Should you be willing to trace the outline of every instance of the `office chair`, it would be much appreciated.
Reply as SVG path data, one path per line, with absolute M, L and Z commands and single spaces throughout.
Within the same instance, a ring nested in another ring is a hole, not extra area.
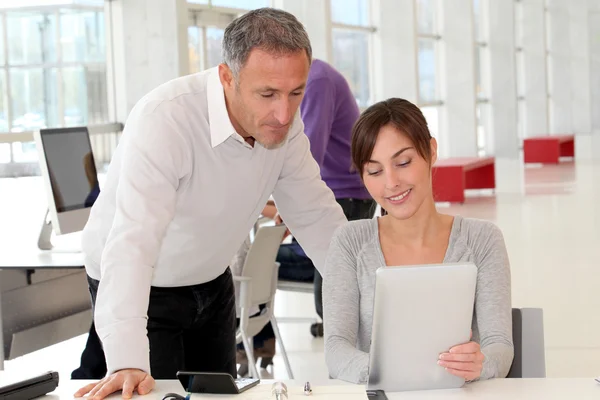
M 252 338 L 262 330 L 267 323 L 271 324 L 288 373 L 289 379 L 293 379 L 293 375 L 287 355 L 274 314 L 274 299 L 277 287 L 279 264 L 275 262 L 278 249 L 287 228 L 283 225 L 260 227 L 249 250 L 240 276 L 234 276 L 234 281 L 240 282 L 240 293 L 238 304 L 240 321 L 236 336 L 237 343 L 242 343 L 247 356 L 250 375 L 254 378 L 259 378 L 254 355 Z M 260 314 L 250 317 L 250 309 L 260 305 L 265 305 Z
M 543 310 L 539 308 L 512 308 L 513 331 L 514 359 L 511 368 L 508 374 L 507 378 L 544 378 L 546 375 L 543 318 Z

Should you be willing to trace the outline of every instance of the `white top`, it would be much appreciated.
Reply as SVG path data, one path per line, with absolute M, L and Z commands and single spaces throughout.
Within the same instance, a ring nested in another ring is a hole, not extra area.
M 330 374 L 333 378 L 358 383 L 367 383 L 372 335 L 376 280 L 376 270 L 386 266 L 379 237 L 379 218 L 368 220 L 353 221 L 340 228 L 333 237 L 329 252 L 323 288 L 323 297 L 325 328 L 325 356 Z M 480 380 L 506 376 L 510 369 L 513 357 L 511 294 L 511 281 L 508 255 L 502 233 L 499 228 L 489 221 L 454 216 L 449 243 L 442 263 L 474 263 L 477 267 L 477 285 L 472 323 L 472 340 L 480 344 L 485 358 Z M 420 326 L 410 326 L 408 330 L 427 330 Z
M 216 68 L 204 72 L 176 79 L 160 86 L 141 99 L 133 109 L 126 123 L 120 144 L 115 153 L 102 191 L 91 211 L 89 221 L 82 235 L 82 245 L 88 274 L 101 282 L 96 303 L 95 316 L 96 327 L 104 346 L 109 373 L 126 368 L 138 368 L 149 372 L 149 347 L 146 328 L 150 286 L 169 287 L 193 285 L 208 282 L 222 275 L 272 194 L 284 220 L 317 267 L 322 271 L 327 250 L 334 230 L 346 220 L 332 193 L 320 178 L 319 168 L 311 155 L 301 119 L 297 113 L 285 142 L 276 149 L 266 149 L 257 142 L 253 148 L 235 131 L 228 117 L 223 90 Z

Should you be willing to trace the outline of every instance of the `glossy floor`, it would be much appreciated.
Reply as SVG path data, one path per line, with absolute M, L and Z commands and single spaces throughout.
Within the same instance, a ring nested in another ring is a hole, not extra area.
M 600 147 L 599 137 L 595 142 L 587 138 L 578 139 L 578 159 L 551 166 L 532 165 L 524 167 L 520 162 L 497 160 L 497 193 L 472 193 L 462 205 L 439 204 L 439 208 L 447 213 L 492 220 L 498 224 L 504 234 L 511 261 L 513 307 L 539 307 L 544 308 L 547 373 L 548 377 L 590 377 L 600 375 Z M 296 378 L 301 380 L 322 379 L 328 377 L 323 355 L 323 339 L 313 339 L 309 331 L 310 323 L 307 319 L 316 318 L 312 296 L 307 294 L 283 292 L 278 294 L 275 314 L 283 319 L 280 325 L 285 344 Z M 37 236 L 37 225 L 43 215 L 42 196 L 31 196 L 39 193 L 39 184 L 33 181 L 26 183 L 0 179 L 0 217 L 3 222 L 0 231 L 0 243 L 5 245 L 17 239 L 34 241 Z M 56 369 L 66 377 L 77 364 L 86 337 L 79 337 L 55 346 L 6 363 L 6 369 Z M 263 372 L 265 377 L 286 378 L 286 371 L 281 358 L 278 354 L 273 368 Z

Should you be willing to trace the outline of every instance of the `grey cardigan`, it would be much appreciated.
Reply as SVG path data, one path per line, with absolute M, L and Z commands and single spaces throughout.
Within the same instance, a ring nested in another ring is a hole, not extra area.
M 353 221 L 339 228 L 334 235 L 327 258 L 323 288 L 325 341 L 325 357 L 331 377 L 355 383 L 365 383 L 368 378 L 369 349 L 372 329 L 372 314 L 375 284 L 375 270 L 386 265 L 379 241 L 378 218 L 368 220 Z M 508 257 L 501 231 L 492 222 L 458 217 L 454 219 L 444 263 L 473 262 L 478 268 L 474 315 L 472 323 L 473 340 L 480 344 L 485 359 L 480 379 L 504 377 L 508 374 L 513 358 L 510 269 Z

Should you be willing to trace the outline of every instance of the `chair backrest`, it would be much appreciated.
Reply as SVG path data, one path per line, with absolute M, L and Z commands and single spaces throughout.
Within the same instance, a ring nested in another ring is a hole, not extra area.
M 512 308 L 513 331 L 514 359 L 507 378 L 545 378 L 546 374 L 545 361 L 545 351 L 543 321 L 543 310 L 538 308 Z
M 276 259 L 278 250 L 286 230 L 286 225 L 278 225 L 276 226 L 263 226 L 259 228 L 252 244 L 248 252 L 242 271 L 241 276 L 251 278 L 251 288 L 250 305 L 255 305 L 268 303 L 274 297 L 277 285 L 277 268 Z

